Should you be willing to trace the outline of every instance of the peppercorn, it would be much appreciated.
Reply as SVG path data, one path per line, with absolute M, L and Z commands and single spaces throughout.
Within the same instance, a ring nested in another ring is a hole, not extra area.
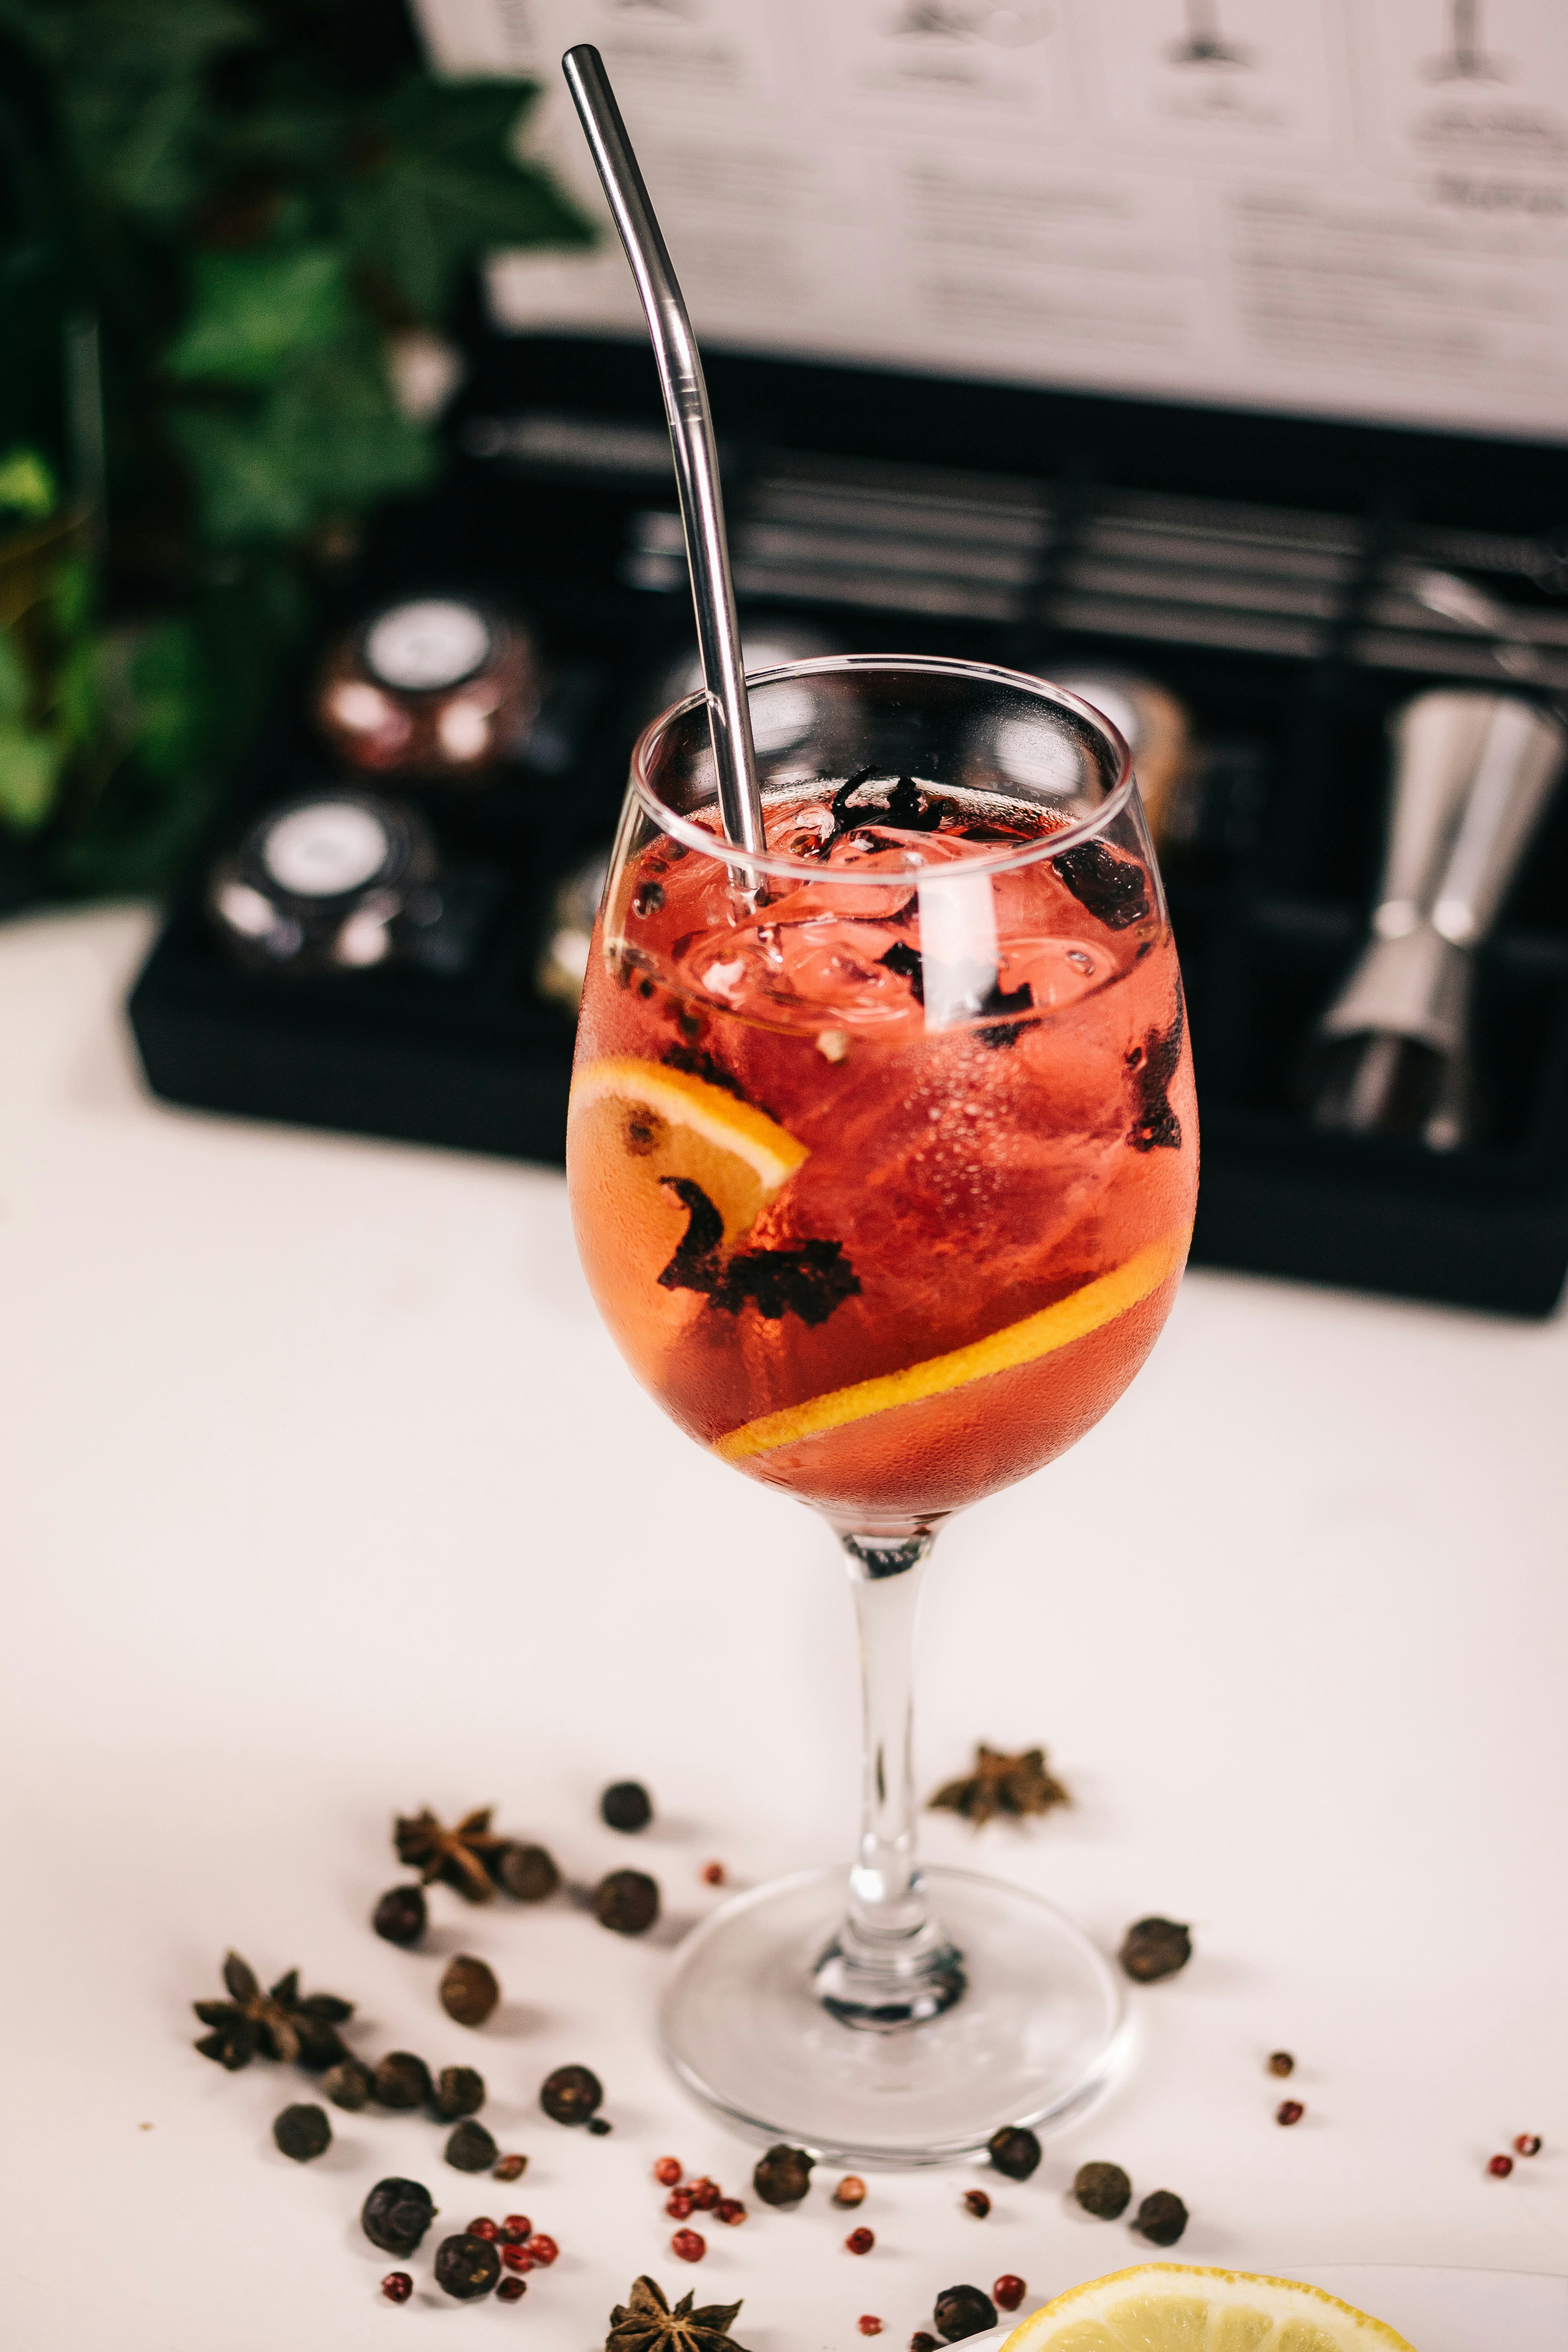
M 330 2146 L 332 2135 L 330 2120 L 324 2109 L 315 2104 L 299 2104 L 288 2106 L 276 2116 L 272 2128 L 274 2140 L 280 2152 L 297 2162 L 308 2162 L 322 2155 Z
M 555 2069 L 543 2082 L 539 2097 L 545 2113 L 557 2123 L 569 2126 L 584 2124 L 602 2104 L 604 2093 L 597 2076 L 586 2066 L 569 2064 Z
M 488 2128 L 470 2117 L 458 2124 L 447 2139 L 443 2152 L 446 2162 L 463 2172 L 474 2173 L 489 2168 L 495 2162 L 499 2152 L 496 2142 Z
M 351 2058 L 340 2062 L 324 2074 L 321 2086 L 328 2098 L 340 2109 L 350 2112 L 360 2112 L 367 2105 L 374 2092 L 374 2078 L 370 2068 L 359 2060 Z
M 704 2258 L 707 2250 L 705 2239 L 696 2231 L 682 2227 L 673 2233 L 670 2242 L 670 2250 L 678 2258 L 689 2263 L 697 2263 Z
M 1152 1916 L 1133 1923 L 1126 1932 L 1118 1958 L 1126 1975 L 1142 1983 L 1153 1983 L 1179 1971 L 1192 1958 L 1191 1932 L 1185 1925 Z
M 1281 2126 L 1292 2126 L 1301 2119 L 1305 2111 L 1303 2104 L 1296 2099 L 1283 2101 L 1276 2110 L 1275 2120 Z
M 847 2251 L 856 2255 L 864 2255 L 873 2250 L 875 2243 L 874 2232 L 868 2227 L 860 2226 L 849 2232 L 844 2242 Z
M 727 2225 L 733 2226 L 741 2224 L 747 2217 L 745 2205 L 740 2200 L 732 2198 L 721 2198 L 713 2208 L 713 2217 L 715 2221 Z
M 868 2337 L 879 2335 L 883 2328 L 883 2323 L 879 2315 L 868 2314 L 862 2314 L 857 2323 L 859 2333 Z
M 537 2265 L 549 2267 L 558 2258 L 559 2249 L 557 2242 L 550 2236 L 542 2232 L 533 2232 L 529 2237 L 526 2249 L 531 2262 Z
M 599 2116 L 590 2117 L 585 2127 L 590 2136 L 602 2137 L 609 2135 L 614 2130 L 610 2120 Z
M 395 2304 L 406 2302 L 414 2293 L 414 2280 L 407 2272 L 395 2271 L 386 2274 L 381 2281 L 381 2292 L 385 2298 Z
M 468 2233 L 491 2240 L 497 2240 L 500 2234 L 500 2225 L 490 2217 L 480 2216 L 468 2223 Z
M 1123 2168 L 1110 2162 L 1089 2162 L 1080 2167 L 1075 2176 L 1071 2194 L 1081 2208 L 1094 2218 L 1109 2221 L 1118 2219 L 1130 2202 L 1132 2184 Z
M 716 2206 L 722 2192 L 718 2184 L 707 2176 L 701 2176 L 689 2183 L 689 2192 L 695 2208 L 701 2210 L 710 2210 Z
M 528 2158 L 524 2154 L 509 2154 L 500 2158 L 493 2168 L 492 2177 L 500 2181 L 511 2182 L 521 2177 L 527 2168 Z
M 531 1843 L 509 1842 L 493 1856 L 493 1874 L 503 1890 L 515 1900 L 531 1904 L 546 1899 L 559 1886 L 561 1873 L 552 1854 L 542 1846 Z
M 943 2291 L 937 2296 L 932 2319 L 939 2336 L 949 2343 L 994 2329 L 997 2323 L 996 2309 L 990 2297 L 975 2286 L 959 2284 Z
M 1012 2273 L 1004 2273 L 995 2280 L 992 2291 L 994 2300 L 1002 2310 L 1010 2313 L 1017 2309 L 1026 2292 L 1026 2284 L 1021 2276 Z
M 498 2302 L 510 2304 L 518 2301 L 527 2293 L 527 2283 L 525 2279 L 518 2276 L 508 2276 L 500 2281 L 496 2291 Z
M 991 2199 L 987 2193 L 978 2189 L 971 2189 L 963 2192 L 962 2202 L 970 2214 L 978 2219 L 987 2218 L 991 2210 Z
M 431 2097 L 432 2084 L 428 2069 L 424 2061 L 412 2053 L 394 2052 L 384 2057 L 375 2067 L 373 2080 L 374 2099 L 381 2105 L 395 2111 L 410 2111 L 424 2105 Z
M 373 1912 L 372 1926 L 376 1935 L 403 1948 L 413 1947 L 424 1934 L 427 1922 L 427 1906 L 422 1886 L 416 1883 L 395 1885 L 381 1896 Z
M 1026 2127 L 1005 2127 L 996 2132 L 987 2144 L 991 2165 L 1008 2179 L 1022 2181 L 1031 2177 L 1041 2160 L 1041 2144 L 1037 2135 Z
M 458 1955 L 448 1964 L 439 1983 L 438 1997 L 445 2011 L 455 2021 L 474 2028 L 483 2025 L 499 2002 L 500 1988 L 493 1971 L 483 1959 L 472 1955 Z
M 836 2205 L 845 2208 L 857 2208 L 865 2201 L 867 2192 L 866 2182 L 858 2176 L 849 2175 L 842 2178 L 832 2193 L 832 2200 Z
M 1487 2168 L 1489 2175 L 1500 2179 L 1510 2177 L 1513 2168 L 1513 2159 L 1510 2155 L 1499 2154 L 1490 2158 Z
M 910 2339 L 910 2352 L 941 2352 L 938 2339 L 923 2330 L 917 2330 Z
M 714 1859 L 702 1865 L 700 1875 L 703 1884 L 716 1887 L 725 1884 L 727 1875 L 725 1864 Z
M 1143 2199 L 1130 2227 L 1154 2245 L 1164 2247 L 1175 2243 L 1184 2232 L 1189 2218 L 1188 2211 L 1182 2200 L 1173 2192 L 1162 2189 L 1153 2192 Z
M 519 2213 L 505 2216 L 502 2225 L 502 2234 L 510 2242 L 523 2243 L 531 2234 L 531 2221 L 528 2216 Z
M 672 2157 L 665 2157 L 657 2160 L 653 2167 L 653 2176 L 658 2182 L 668 2188 L 677 2187 L 681 2180 L 683 2168 L 679 2161 Z
M 665 2211 L 669 2218 L 681 2221 L 689 2220 L 695 2210 L 694 2200 L 689 2189 L 679 2188 L 671 2192 L 666 2202 Z
M 435 2214 L 434 2200 L 422 2183 L 392 2176 L 378 2182 L 370 2191 L 362 2210 L 362 2227 L 368 2239 L 381 2250 L 405 2256 L 416 2252 Z
M 1295 2061 L 1290 2052 L 1280 2050 L 1270 2053 L 1267 2061 L 1267 2068 L 1269 2074 L 1278 2077 L 1288 2077 L 1294 2072 Z
M 511 2273 L 521 2273 L 531 2272 L 534 2264 L 525 2245 L 507 2242 L 501 2248 L 501 2260 L 503 2266 Z
M 1540 2153 L 1542 2144 L 1540 2136 L 1531 2134 L 1520 2134 L 1512 2142 L 1513 2150 L 1521 2157 L 1531 2158 Z
M 444 2067 L 437 2082 L 432 2101 L 437 2115 L 442 2119 L 451 2121 L 475 2114 L 482 2107 L 486 2097 L 486 2086 L 482 2075 L 471 2067 Z
M 436 2284 L 447 2294 L 458 2300 L 478 2299 L 493 2292 L 499 2281 L 501 2268 L 500 2254 L 494 2243 L 465 2232 L 447 2237 L 437 2249 L 435 2261 Z
M 781 2143 L 769 2149 L 755 2166 L 752 2178 L 755 2193 L 769 2206 L 784 2207 L 799 2203 L 808 2192 L 814 2158 L 804 2150 Z
M 645 1829 L 653 1818 L 652 1801 L 645 1787 L 637 1781 L 623 1781 L 605 1789 L 600 1801 L 601 1816 L 608 1827 L 624 1833 L 636 1833 Z
M 646 1874 L 630 1869 L 609 1873 L 593 1892 L 592 1908 L 600 1924 L 614 1932 L 627 1936 L 641 1935 L 653 1926 L 659 1916 L 660 1897 L 657 1882 Z

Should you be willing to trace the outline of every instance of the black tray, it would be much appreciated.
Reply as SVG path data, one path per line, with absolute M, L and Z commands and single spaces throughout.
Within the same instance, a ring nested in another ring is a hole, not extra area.
M 1541 640 L 1537 693 L 1568 694 L 1568 449 L 1036 392 L 717 354 L 710 362 L 742 602 L 818 620 L 863 650 L 945 651 L 1047 671 L 1116 661 L 1161 677 L 1190 705 L 1208 747 L 1205 773 L 1165 868 L 1191 1003 L 1204 1134 L 1197 1260 L 1537 1317 L 1552 1311 L 1568 1268 L 1568 793 L 1557 803 L 1479 965 L 1477 1054 L 1489 1105 L 1476 1142 L 1457 1153 L 1314 1132 L 1298 1104 L 1299 1067 L 1312 1024 L 1363 940 L 1379 865 L 1389 710 L 1426 685 L 1507 684 L 1489 642 L 1430 618 L 1402 592 L 1403 564 L 1457 567 L 1510 602 Z M 308 981 L 239 970 L 201 913 L 202 860 L 134 990 L 131 1014 L 151 1084 L 169 1099 L 221 1110 L 559 1161 L 572 1024 L 531 982 L 554 884 L 612 826 L 647 678 L 689 635 L 689 607 L 671 531 L 675 500 L 652 364 L 636 345 L 477 336 L 471 381 L 450 421 L 456 463 L 437 499 L 389 515 L 346 602 L 451 586 L 499 596 L 534 616 L 561 681 L 569 755 L 552 769 L 521 764 L 481 795 L 433 788 L 416 796 L 452 858 L 486 878 L 496 906 L 480 951 L 461 973 L 393 969 Z M 237 785 L 219 834 L 230 840 L 258 806 L 331 773 L 298 690 Z

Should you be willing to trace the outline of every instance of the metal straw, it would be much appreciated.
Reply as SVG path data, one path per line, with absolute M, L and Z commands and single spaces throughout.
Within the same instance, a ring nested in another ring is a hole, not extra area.
M 766 846 L 723 514 L 714 436 L 699 353 L 685 303 L 599 52 L 591 45 L 577 45 L 565 53 L 562 65 L 633 273 L 648 326 L 661 383 L 675 461 L 722 820 L 731 845 L 758 853 Z

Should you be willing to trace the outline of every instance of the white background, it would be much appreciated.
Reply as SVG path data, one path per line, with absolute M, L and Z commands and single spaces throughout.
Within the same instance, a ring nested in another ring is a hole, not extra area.
M 1568 2271 L 1568 1746 L 1562 1699 L 1568 1668 L 1568 1332 L 1205 1273 L 1191 1275 L 1152 1362 L 1109 1421 L 1058 1465 L 959 1519 L 942 1539 L 922 1646 L 921 1783 L 960 1769 L 973 1740 L 1046 1744 L 1079 1802 L 1024 1834 L 932 1818 L 928 1848 L 1052 1893 L 1108 1944 L 1150 1910 L 1193 1922 L 1197 1957 L 1181 1978 L 1135 1995 L 1142 2051 L 1123 2089 L 973 2223 L 949 2173 L 872 2183 L 876 2254 L 856 2263 L 822 2191 L 793 2217 L 757 2211 L 689 2274 L 674 2263 L 647 2166 L 665 2150 L 742 2187 L 752 2155 L 687 2105 L 651 2051 L 651 2011 L 668 1943 L 618 1941 L 566 1904 L 474 1913 L 438 1892 L 435 1950 L 405 1956 L 369 1934 L 394 1810 L 491 1802 L 583 1879 L 632 1860 L 658 1874 L 676 1926 L 712 1901 L 697 1874 L 710 1855 L 744 1880 L 847 1852 L 858 1773 L 850 1606 L 827 1538 L 812 1517 L 703 1456 L 632 1385 L 584 1293 L 556 1174 L 479 1159 L 252 1127 L 151 1105 L 135 1077 L 118 1006 L 150 931 L 141 913 L 106 910 L 0 929 L 0 1533 L 4 1543 L 0 1992 L 0 2341 L 20 2352 L 324 2352 L 470 2336 L 597 2352 L 608 2308 L 639 2269 L 747 2305 L 740 2339 L 755 2352 L 851 2352 L 858 2313 L 879 2312 L 900 2352 L 940 2285 L 1020 2270 L 1031 2300 L 1138 2257 L 1126 2229 L 1074 2218 L 1062 2191 L 1079 2161 L 1109 2158 L 1192 2207 L 1184 2258 L 1258 2269 L 1364 2262 Z M 482 2065 L 497 2134 L 533 2159 L 515 2192 L 448 2171 L 436 2126 L 413 2116 L 340 2116 L 331 2156 L 297 2168 L 270 2147 L 269 2117 L 306 2080 L 262 2064 L 231 2079 L 193 2053 L 190 2011 L 229 1947 L 361 2000 L 358 2046 Z M 383 2305 L 355 2215 L 371 2182 L 394 2170 L 429 2181 L 449 2225 L 521 2209 L 565 2249 L 518 2310 Z M 597 2067 L 617 2129 L 602 2142 L 549 2125 L 534 2105 L 539 2080 L 563 2060 Z M 478 2036 L 440 2017 L 433 1984 L 456 1948 L 492 1958 L 506 2005 Z M 597 1790 L 626 1773 L 648 1780 L 661 1817 L 645 1841 L 616 1839 L 595 1820 Z M 1265 2053 L 1293 2048 L 1306 2121 L 1279 2130 Z M 1505 2183 L 1485 2177 L 1486 2158 L 1522 2129 L 1548 2144 Z
M 447 72 L 533 74 L 545 92 L 527 136 L 597 219 L 608 221 L 558 66 L 572 41 L 601 47 L 700 332 L 709 341 L 1012 379 L 1560 437 L 1568 434 L 1568 12 L 1560 0 L 1479 0 L 1478 41 L 1456 47 L 1454 0 L 416 0 L 435 58 Z M 498 313 L 510 324 L 635 331 L 639 314 L 618 247 L 610 230 L 595 257 L 516 256 L 492 272 Z

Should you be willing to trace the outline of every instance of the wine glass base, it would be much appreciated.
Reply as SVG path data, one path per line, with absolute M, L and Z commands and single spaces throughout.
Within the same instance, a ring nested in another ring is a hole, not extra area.
M 1082 2115 L 1110 2084 L 1128 2055 L 1125 2006 L 1119 1979 L 1082 1930 L 1048 1903 L 1011 1885 L 967 1872 L 933 1869 L 922 1874 L 933 1914 L 963 1958 L 965 1994 L 940 2018 L 891 2032 L 863 2031 L 837 2022 L 812 1991 L 812 1969 L 839 1928 L 847 1905 L 847 1874 L 840 1869 L 801 1874 L 736 1897 L 706 1920 L 681 1946 L 660 2006 L 664 2051 L 685 2085 L 728 2119 L 763 2138 L 803 2147 L 823 2159 L 889 2168 L 953 2162 L 981 2148 L 1004 2124 L 1047 2129 Z

